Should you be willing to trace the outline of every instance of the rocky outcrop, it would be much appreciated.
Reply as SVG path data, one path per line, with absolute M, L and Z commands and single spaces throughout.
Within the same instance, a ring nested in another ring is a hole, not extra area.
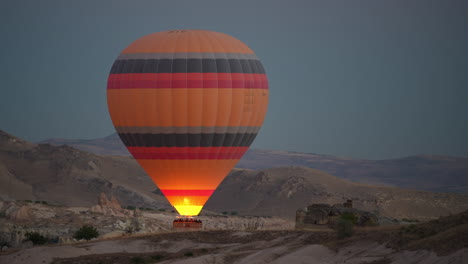
M 374 213 L 356 209 L 351 207 L 352 203 L 349 199 L 346 203 L 342 204 L 329 205 L 327 204 L 313 204 L 308 206 L 303 210 L 297 210 L 296 215 L 296 229 L 326 227 L 334 227 L 336 224 L 339 218 L 345 214 L 350 215 L 356 219 L 356 226 L 372 226 L 392 224 L 398 223 L 392 219 L 381 217 Z
M 110 201 L 107 197 L 105 193 L 101 193 L 100 196 L 99 200 L 99 204 L 91 207 L 90 212 L 103 214 L 107 216 L 116 216 L 121 217 L 132 216 L 131 212 L 127 210 L 122 208 L 120 204 L 114 196 L 111 196 Z

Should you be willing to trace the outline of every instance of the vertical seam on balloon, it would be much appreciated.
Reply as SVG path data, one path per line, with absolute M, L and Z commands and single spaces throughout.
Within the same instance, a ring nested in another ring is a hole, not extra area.
M 181 37 L 181 36 L 185 33 L 182 32 L 178 33 L 174 33 L 177 34 L 174 46 L 174 49 L 172 53 L 171 68 L 171 72 L 170 76 L 171 80 L 171 89 L 170 87 L 171 95 L 170 93 L 171 101 L 171 126 L 174 127 L 175 125 L 175 121 L 174 108 L 175 106 L 173 92 L 173 82 L 174 64 L 175 56 L 179 41 L 180 41 Z M 175 176 L 175 180 L 178 186 L 179 186 L 180 178 Z M 177 148 L 177 143 L 176 136 L 174 136 L 174 147 Z M 171 173 L 174 173 L 174 167 L 172 170 L 171 168 Z M 171 131 L 174 132 L 176 131 Z
M 240 110 L 240 117 L 239 122 L 237 125 L 237 129 L 235 134 L 236 136 L 234 139 L 233 143 L 234 143 L 241 127 L 241 125 L 243 118 L 243 114 L 245 107 L 245 101 L 243 97 L 241 100 L 241 104 L 242 106 Z M 239 53 L 235 55 L 237 61 L 241 67 L 242 71 L 243 72 L 239 75 L 242 76 L 242 86 L 245 87 L 245 75 L 244 70 L 240 61 L 241 53 Z
M 220 97 L 219 84 L 217 61 L 214 54 L 213 50 L 215 50 L 215 46 L 214 44 L 217 40 L 213 33 L 209 33 L 208 36 L 210 40 L 209 41 L 212 46 L 212 51 L 211 53 L 214 59 L 215 63 L 215 70 L 216 86 L 217 95 L 216 102 L 216 108 L 214 121 L 214 125 L 215 127 L 218 123 L 219 113 L 218 113 L 220 102 L 219 102 Z M 209 145 L 214 146 L 214 142 L 216 137 L 216 131 L 214 131 L 212 139 L 212 143 Z M 216 156 L 218 156 L 219 152 L 219 148 L 218 147 Z M 219 46 L 222 48 L 222 45 Z
M 230 90 L 232 95 L 232 74 L 230 70 L 230 67 L 225 48 L 224 47 L 222 42 L 216 37 L 218 36 L 213 36 L 213 39 L 217 42 L 221 49 L 222 49 L 223 53 L 222 53 L 225 59 L 228 66 L 229 72 L 231 76 L 231 87 Z M 224 131 L 224 133 L 221 133 L 223 138 L 222 138 L 221 142 L 221 146 L 224 146 L 227 130 L 226 128 Z M 219 109 L 219 89 L 218 87 L 218 111 Z M 218 123 L 218 122 L 217 118 L 220 116 L 218 115 L 215 121 L 215 127 Z M 219 155 L 220 149 L 218 149 L 216 155 L 214 156 L 218 157 Z M 219 88 L 219 80 L 217 75 L 218 85 Z M 230 158 L 232 158 L 232 153 L 231 155 L 227 157 Z M 231 98 L 231 102 L 232 100 L 232 96 L 230 96 Z M 232 101 L 231 104 L 232 106 Z
M 132 144 L 137 144 L 141 142 L 142 143 L 144 142 L 140 140 L 140 136 L 142 135 L 138 134 L 135 138 L 132 136 L 128 136 L 128 134 L 125 134 L 127 139 L 127 140 L 132 142 Z M 130 74 L 126 76 L 130 77 L 128 81 L 130 81 L 130 85 L 128 86 L 132 87 L 134 83 L 135 74 L 134 76 L 134 70 L 136 63 L 133 63 L 132 67 L 130 71 Z M 129 120 L 130 112 L 125 111 L 125 117 L 124 115 L 125 124 L 126 128 L 128 125 L 127 120 Z M 132 106 L 133 112 L 134 110 L 134 106 Z
M 182 98 L 185 98 L 186 102 L 185 101 L 186 107 L 184 124 L 185 128 L 185 137 L 186 145 L 190 145 L 188 133 L 189 113 L 188 114 L 189 104 L 189 93 L 187 88 L 185 88 L 185 96 Z M 190 36 L 191 32 L 187 31 L 184 45 L 185 45 L 183 50 L 185 53 L 185 78 L 184 76 L 185 83 L 185 87 L 189 86 L 188 85 L 188 73 L 187 75 L 188 69 L 188 49 L 190 41 Z M 185 159 L 183 162 L 184 168 L 188 167 L 187 166 L 187 162 Z M 188 157 L 189 152 L 187 149 L 183 149 L 185 150 L 185 155 L 187 155 Z
M 251 106 L 250 113 L 245 123 L 246 123 L 247 127 L 250 124 L 252 119 L 254 115 L 253 103 Z M 250 99 L 249 98 L 251 93 L 253 89 L 252 88 L 250 84 L 249 86 L 251 87 L 246 88 L 248 92 L 248 94 L 247 98 L 246 98 L 244 96 L 244 106 L 249 104 L 249 102 L 246 103 L 246 99 Z M 247 139 L 251 136 L 249 135 L 248 137 L 247 134 L 248 133 L 243 133 L 241 137 L 240 138 L 239 143 L 242 143 L 247 135 Z M 250 68 L 250 72 L 252 72 L 252 68 L 250 64 L 249 60 L 246 60 L 248 63 L 245 64 L 249 66 L 247 67 Z M 249 74 L 248 80 L 249 78 L 251 83 L 252 81 L 252 74 Z M 243 69 L 244 74 L 246 70 L 242 67 Z M 247 145 L 250 147 L 250 144 Z
M 159 126 L 163 125 L 162 124 L 162 119 L 160 114 L 158 114 L 158 96 L 162 96 L 156 91 L 154 91 L 154 116 L 158 117 L 156 118 L 158 119 L 156 124 Z M 162 60 L 158 60 L 157 64 L 154 66 L 156 66 L 155 81 L 155 85 L 157 88 L 158 84 L 158 80 L 159 76 L 157 73 L 159 70 L 160 65 Z M 168 38 L 163 38 L 163 42 L 160 44 L 161 50 L 164 50 L 166 45 L 168 41 Z M 163 143 L 164 145 L 164 142 L 160 142 Z
M 258 110 L 254 112 L 249 120 L 249 123 L 246 125 L 252 126 L 252 121 L 255 125 L 257 119 L 260 114 Z M 258 132 L 258 131 L 255 133 L 248 133 L 247 142 L 249 146 L 252 144 L 253 140 Z M 255 75 L 251 75 L 251 79 L 252 79 L 251 83 L 252 87 L 250 88 L 252 92 L 253 91 L 255 87 L 254 85 L 255 83 Z M 256 99 L 258 100 L 258 108 L 261 109 L 262 103 L 262 99 L 260 94 L 260 98 Z M 258 67 L 255 62 L 255 64 L 253 64 L 249 63 L 253 72 L 253 68 L 257 68 Z M 262 90 L 258 89 L 255 89 L 253 98 L 257 97 L 256 96 L 256 92 L 260 92 Z M 255 67 L 252 67 L 252 65 L 255 65 Z M 253 107 L 255 104 L 252 105 L 252 106 Z
M 203 87 L 204 80 L 203 69 L 203 65 L 202 60 L 200 66 L 201 72 L 201 88 L 200 88 L 202 92 L 201 94 L 200 111 L 201 111 L 200 116 L 201 116 L 200 125 L 201 128 L 200 133 L 199 143 L 197 147 L 198 151 L 197 152 L 197 158 L 200 158 L 201 143 L 203 138 L 203 133 L 202 129 L 203 125 L 204 99 L 205 91 L 202 87 Z M 202 51 L 201 44 L 201 39 L 200 35 L 202 34 L 195 34 L 196 38 L 198 38 L 199 42 L 199 53 L 203 52 Z

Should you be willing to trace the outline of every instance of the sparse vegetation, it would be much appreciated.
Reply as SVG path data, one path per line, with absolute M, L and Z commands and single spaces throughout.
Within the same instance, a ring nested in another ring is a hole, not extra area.
M 225 211 L 221 213 L 224 215 L 227 215 L 229 213 Z
M 136 207 L 134 206 L 130 206 L 130 205 L 126 207 L 126 209 L 131 210 L 136 210 Z
M 401 221 L 412 223 L 419 223 L 419 220 L 415 219 L 402 218 Z
M 152 256 L 151 257 L 152 260 L 156 260 L 157 261 L 162 259 L 163 258 L 165 257 L 162 255 L 154 255 Z
M 232 210 L 231 215 L 235 216 L 233 215 L 238 215 L 238 212 L 237 211 L 233 211 Z
M 346 213 L 341 214 L 340 219 L 344 220 L 348 220 L 352 222 L 353 226 L 354 225 L 356 224 L 358 219 L 356 215 L 352 213 L 348 212 L 344 212 Z
M 47 243 L 48 239 L 44 236 L 37 232 L 27 232 L 25 235 L 27 240 L 31 241 L 33 244 L 34 245 L 42 245 Z
M 166 209 L 162 208 L 158 210 L 162 212 L 166 211 Z
M 188 257 L 192 257 L 195 255 L 191 252 L 188 252 L 184 254 L 184 256 Z
M 46 201 L 41 201 L 42 204 L 47 205 L 48 205 L 48 202 Z
M 85 225 L 75 232 L 74 238 L 78 240 L 83 240 L 81 239 L 90 240 L 99 236 L 99 233 L 96 228 L 90 225 Z
M 130 263 L 133 264 L 143 264 L 147 263 L 144 258 L 137 256 L 136 257 L 132 257 L 130 260 Z
M 354 231 L 354 227 L 358 221 L 358 217 L 354 214 L 350 212 L 346 212 L 342 214 L 341 214 L 339 218 L 336 223 L 336 230 L 338 238 L 343 238 L 350 237 L 353 235 Z

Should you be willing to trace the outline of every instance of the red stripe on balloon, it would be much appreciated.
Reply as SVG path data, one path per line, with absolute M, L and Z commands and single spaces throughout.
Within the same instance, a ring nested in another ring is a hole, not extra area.
M 135 159 L 153 159 L 157 160 L 178 159 L 182 160 L 187 159 L 233 159 L 240 159 L 244 154 L 247 151 L 248 147 L 127 147 L 129 151 Z
M 268 89 L 268 82 L 266 74 L 224 73 L 130 73 L 126 74 L 109 74 L 107 89 L 130 89 L 134 88 L 145 89 L 170 88 L 245 88 Z
M 213 194 L 214 190 L 176 190 L 170 189 L 172 190 L 166 189 L 160 191 L 166 196 L 210 196 Z

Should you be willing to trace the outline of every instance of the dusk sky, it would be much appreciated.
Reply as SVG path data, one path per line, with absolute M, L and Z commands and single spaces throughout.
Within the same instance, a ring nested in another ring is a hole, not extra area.
M 418 154 L 443 154 L 468 157 L 468 1 L 432 0 L 408 1 L 349 0 L 337 1 L 279 1 L 275 0 L 249 1 L 86 1 L 6 0 L 0 4 L 0 75 L 1 81 L 0 108 L 0 129 L 19 137 L 36 142 L 50 138 L 88 139 L 103 137 L 115 132 L 108 113 L 106 99 L 106 82 L 112 64 L 122 50 L 135 40 L 150 33 L 174 29 L 203 29 L 222 32 L 234 36 L 249 46 L 262 61 L 268 75 L 270 90 L 270 105 L 264 125 L 253 144 L 253 148 L 284 150 L 359 158 L 380 159 L 400 157 Z

